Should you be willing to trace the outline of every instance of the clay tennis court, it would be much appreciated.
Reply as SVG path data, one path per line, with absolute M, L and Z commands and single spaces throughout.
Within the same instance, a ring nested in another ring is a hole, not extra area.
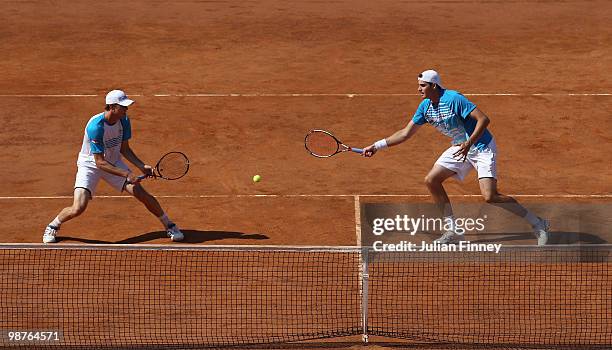
M 369 159 L 346 153 L 326 160 L 312 158 L 304 151 L 303 135 L 312 128 L 330 129 L 345 142 L 362 148 L 404 126 L 418 105 L 416 74 L 428 68 L 438 69 L 447 88 L 460 90 L 492 119 L 490 129 L 497 141 L 500 192 L 514 195 L 527 205 L 585 205 L 610 207 L 612 192 L 610 113 L 612 109 L 611 38 L 612 5 L 606 1 L 254 1 L 177 1 L 94 2 L 8 1 L 0 3 L 2 47 L 0 93 L 2 129 L 0 135 L 5 166 L 0 174 L 0 201 L 5 243 L 40 243 L 44 227 L 71 200 L 77 157 L 87 119 L 103 110 L 106 91 L 120 87 L 136 102 L 128 111 L 132 124 L 131 148 L 145 161 L 152 164 L 166 151 L 181 150 L 192 160 L 189 175 L 180 181 L 146 180 L 145 186 L 186 233 L 185 245 L 216 245 L 354 246 L 360 244 L 358 207 L 365 203 L 430 202 L 423 178 L 449 141 L 428 126 L 405 144 Z M 60 244 L 170 244 L 157 220 L 137 202 L 101 183 L 85 214 L 62 226 Z M 480 199 L 474 172 L 462 184 L 450 180 L 445 186 L 453 201 L 470 203 Z M 603 225 L 589 231 L 591 241 L 577 240 L 562 243 L 606 243 L 612 241 L 612 233 Z M 505 244 L 536 244 L 526 234 L 506 239 Z M 257 173 L 264 179 L 257 184 L 250 180 Z

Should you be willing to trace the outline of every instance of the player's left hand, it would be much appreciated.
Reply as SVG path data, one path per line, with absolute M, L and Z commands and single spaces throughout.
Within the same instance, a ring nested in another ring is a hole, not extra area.
M 454 145 L 454 146 L 458 146 L 460 148 L 455 152 L 453 153 L 453 157 L 458 160 L 463 161 L 464 163 L 467 158 L 468 153 L 472 145 L 472 144 L 469 140 L 462 143 Z

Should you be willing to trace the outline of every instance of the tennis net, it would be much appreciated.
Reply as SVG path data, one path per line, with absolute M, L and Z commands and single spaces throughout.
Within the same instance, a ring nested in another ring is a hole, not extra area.
M 367 329 L 369 334 L 411 339 L 431 342 L 500 345 L 548 345 L 555 350 L 562 345 L 589 348 L 609 348 L 612 343 L 612 267 L 609 248 L 576 246 L 540 248 L 542 247 L 507 247 L 499 253 L 461 253 L 453 252 L 435 253 L 369 253 L 369 309 Z
M 422 253 L 376 252 L 362 247 L 150 246 L 125 246 L 119 245 L 79 246 L 1 245 L 0 250 L 0 315 L 1 347 L 110 349 L 115 348 L 193 348 L 276 343 L 355 335 L 375 335 L 435 343 L 472 344 L 514 344 L 604 348 L 612 343 L 612 246 L 582 246 L 547 248 L 527 247 L 505 248 L 499 253 Z M 57 339 L 43 341 L 39 339 L 9 339 L 9 332 L 43 332 L 58 332 Z

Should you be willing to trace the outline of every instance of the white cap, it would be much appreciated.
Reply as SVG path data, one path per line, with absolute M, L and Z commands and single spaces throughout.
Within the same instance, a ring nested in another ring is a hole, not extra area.
M 430 83 L 434 83 L 441 87 L 442 87 L 441 82 L 441 80 L 439 74 L 434 70 L 427 70 L 418 75 L 418 80 L 424 81 Z
M 126 107 L 131 105 L 134 101 L 128 98 L 126 94 L 121 90 L 111 90 L 106 96 L 106 103 L 107 105 L 118 104 Z

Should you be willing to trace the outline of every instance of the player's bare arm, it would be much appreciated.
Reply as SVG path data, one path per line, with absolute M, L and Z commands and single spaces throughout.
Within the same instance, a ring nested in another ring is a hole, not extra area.
M 96 163 L 96 167 L 102 170 L 107 172 L 118 176 L 125 177 L 130 183 L 135 183 L 140 181 L 136 175 L 129 171 L 115 166 L 106 160 L 103 153 L 94 153 L 94 159 Z
M 122 143 L 120 152 L 124 157 L 126 159 L 135 166 L 143 172 L 143 174 L 150 175 L 152 174 L 152 167 L 148 165 L 144 164 L 144 163 L 133 151 L 129 145 L 129 141 L 125 139 Z
M 469 118 L 474 118 L 477 122 L 474 131 L 468 140 L 460 144 L 455 145 L 461 147 L 452 155 L 459 160 L 465 161 L 471 146 L 480 138 L 482 134 L 486 129 L 490 122 L 490 119 L 481 111 L 477 107 L 470 113 Z
M 415 124 L 411 119 L 410 122 L 403 128 L 399 130 L 390 136 L 384 139 L 387 147 L 394 146 L 402 143 L 406 141 L 414 135 L 420 127 L 422 125 Z M 363 156 L 367 157 L 371 157 L 377 152 L 378 148 L 376 143 L 364 148 Z

